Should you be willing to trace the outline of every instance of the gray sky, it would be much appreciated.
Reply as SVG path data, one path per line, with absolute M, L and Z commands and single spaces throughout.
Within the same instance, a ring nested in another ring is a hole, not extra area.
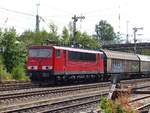
M 17 30 L 18 33 L 20 33 L 27 29 L 35 30 L 35 17 L 31 15 L 36 15 L 36 4 L 40 2 L 39 11 L 39 15 L 43 17 L 45 19 L 46 23 L 50 23 L 52 22 L 58 26 L 60 32 L 63 27 L 68 25 L 69 21 L 72 21 L 71 17 L 75 14 L 79 16 L 81 15 L 81 14 L 85 16 L 85 18 L 82 22 L 80 21 L 77 22 L 77 28 L 82 31 L 86 31 L 89 35 L 94 34 L 95 26 L 101 19 L 105 20 L 113 26 L 116 32 L 120 31 L 123 37 L 124 37 L 127 32 L 127 21 L 129 21 L 128 24 L 128 31 L 131 35 L 129 39 L 129 40 L 133 41 L 133 32 L 132 28 L 135 27 L 144 27 L 144 29 L 137 32 L 137 34 L 144 34 L 141 36 L 137 36 L 138 41 L 142 41 L 145 42 L 150 41 L 150 18 L 149 14 L 150 8 L 149 4 L 150 4 L 148 0 L 0 0 L 0 27 L 4 28 L 14 26 Z M 43 22 L 41 20 L 40 25 L 40 29 L 48 29 L 47 25 Z M 26 13 L 28 14 L 24 14 L 16 13 L 13 11 L 18 11 Z M 120 15 L 120 22 L 119 19 L 119 13 Z M 11 10 L 6 10 L 6 9 L 10 9 Z

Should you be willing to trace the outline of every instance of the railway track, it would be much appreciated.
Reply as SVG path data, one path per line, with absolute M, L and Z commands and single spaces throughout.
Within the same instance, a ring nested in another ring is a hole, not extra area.
M 27 105 L 23 105 L 21 106 L 20 104 L 18 108 L 11 106 L 12 107 L 8 108 L 12 110 L 8 110 L 2 111 L 1 109 L 1 112 L 8 112 L 6 113 L 13 112 L 33 112 L 37 113 L 35 112 L 41 113 L 52 112 L 52 113 L 56 112 L 60 112 L 71 113 L 71 109 L 72 110 L 75 108 L 79 107 L 83 109 L 83 106 L 87 105 L 91 105 L 93 103 L 98 103 L 100 99 L 100 96 L 105 96 L 109 93 L 103 93 L 98 91 L 96 92 L 88 93 L 88 94 L 86 93 L 82 94 L 78 94 L 74 96 L 61 97 L 59 98 L 60 97 L 53 99 L 49 99 L 41 101 L 42 100 L 38 101 L 25 104 Z
M 140 113 L 143 111 L 149 111 L 150 109 L 150 92 L 148 95 L 146 90 L 146 93 L 145 91 L 141 91 L 143 95 L 140 94 L 140 96 L 130 101 L 130 105 L 134 108 L 136 108 L 134 109 Z
M 9 92 L 5 93 L 1 93 L 0 96 L 0 101 L 1 105 L 6 105 L 11 104 L 15 102 L 16 103 L 22 103 L 23 101 L 25 102 L 29 100 L 27 99 L 33 100 L 41 98 L 41 99 L 44 98 L 49 98 L 68 95 L 74 94 L 75 95 L 77 93 L 89 92 L 96 91 L 104 90 L 104 89 L 108 91 L 110 83 L 106 82 L 108 83 L 102 83 L 83 85 L 71 86 L 63 87 L 47 88 L 42 88 L 38 89 L 40 88 L 35 89 L 34 87 L 34 90 L 14 92 L 8 93 Z
M 1 80 L 0 85 L 0 92 L 3 91 L 8 91 L 17 90 L 26 89 L 37 88 L 40 86 L 36 84 L 33 84 L 29 81 L 4 81 L 2 82 Z M 121 81 L 121 83 L 130 83 L 128 82 L 132 83 L 131 82 L 134 84 L 136 84 L 138 82 L 142 82 L 150 80 L 150 78 L 145 78 L 147 79 L 140 79 L 126 80 Z M 92 82 L 91 84 L 93 84 Z
M 0 91 L 4 91 L 15 90 L 26 89 L 40 87 L 38 85 L 34 84 L 33 84 L 29 81 L 2 81 L 4 82 L 0 82 Z
M 28 106 L 27 104 L 29 101 L 30 99 L 30 102 L 35 102 L 32 106 L 33 108 L 33 105 L 39 105 L 39 107 L 40 108 L 41 108 L 40 105 L 45 105 L 45 104 L 47 101 L 47 99 L 51 99 L 50 100 L 54 99 L 56 102 L 56 98 L 60 97 L 64 97 L 69 98 L 69 95 L 71 99 L 75 95 L 84 93 L 89 94 L 89 92 L 99 91 L 99 94 L 105 93 L 107 93 L 109 88 L 110 83 L 108 81 L 107 83 L 103 83 L 80 85 L 73 86 L 61 87 L 48 88 L 40 89 L 40 90 L 35 88 L 31 91 L 14 92 L 10 93 L 7 92 L 7 93 L 0 94 L 0 112 L 4 110 L 13 109 L 17 107 L 18 106 L 22 108 L 26 107 L 24 106 Z M 140 82 L 143 83 L 143 82 L 139 81 L 141 80 L 132 80 L 128 81 L 123 81 L 124 84 L 129 84 L 130 81 L 130 84 L 136 81 L 136 82 Z M 146 87 L 148 86 L 144 86 L 146 82 L 144 81 L 144 84 L 142 87 Z M 24 108 L 29 110 L 31 109 L 29 107 Z M 136 83 L 135 86 L 137 88 L 141 88 L 139 87 L 137 87 Z M 36 101 L 39 100 L 39 102 Z M 44 102 L 41 101 L 44 100 Z M 64 98 L 63 100 L 65 100 Z M 49 101 L 48 103 L 50 103 Z M 43 104 L 41 104 L 42 102 Z
M 148 103 L 146 104 L 141 106 L 136 109 L 142 113 L 149 113 L 150 111 L 150 103 Z
M 32 99 L 32 97 L 39 99 L 40 98 L 47 97 L 62 96 L 67 94 L 68 92 L 68 94 L 77 93 L 77 92 L 79 93 L 92 91 L 99 90 L 109 89 L 110 83 L 108 82 L 106 82 L 104 83 L 89 84 L 83 85 L 69 86 L 65 87 L 61 87 L 47 88 L 35 88 L 31 90 L 32 89 L 28 90 L 17 91 L 5 92 L 1 92 L 0 96 L 0 100 L 1 104 L 7 104 L 5 105 L 12 103 L 13 103 L 13 101 L 19 102 L 19 101 L 21 102 L 28 99 Z M 149 87 L 149 85 L 145 85 L 142 87 Z M 129 81 L 127 82 L 131 82 L 133 81 Z M 139 88 L 137 87 L 133 86 L 136 88 Z M 140 87 L 141 89 L 141 86 Z
M 2 111 L 5 112 L 9 113 L 12 112 L 28 112 L 37 113 L 35 112 L 42 113 L 60 113 L 58 112 L 65 113 L 72 113 L 70 112 L 78 113 L 78 112 L 83 110 L 85 113 L 85 108 L 86 110 L 86 112 L 97 109 L 97 106 L 100 101 L 100 96 L 107 96 L 108 94 L 109 93 L 104 93 L 97 91 L 94 92 L 81 94 L 78 94 L 74 96 L 63 97 L 58 98 L 50 99 L 39 101 L 28 103 L 25 105 L 19 105 L 19 107 L 11 110 Z M 142 100 L 150 98 L 150 95 L 145 95 L 147 96 L 141 96 L 137 98 L 131 100 L 130 103 L 131 104 L 136 105 L 138 104 L 133 104 Z M 149 104 L 147 104 L 137 108 L 137 110 L 140 110 L 144 108 L 149 106 Z M 13 107 L 12 105 L 11 108 Z

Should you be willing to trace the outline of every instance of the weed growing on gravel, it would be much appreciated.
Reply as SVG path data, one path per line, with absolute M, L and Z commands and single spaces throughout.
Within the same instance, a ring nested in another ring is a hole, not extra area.
M 136 111 L 130 106 L 129 102 L 130 102 L 131 93 L 130 91 L 132 90 L 128 89 L 129 90 L 125 93 L 120 93 L 118 94 L 118 98 L 116 100 L 112 100 L 108 99 L 105 97 L 101 97 L 100 101 L 101 99 L 101 101 L 99 106 L 102 111 L 102 113 L 138 113 L 138 111 Z

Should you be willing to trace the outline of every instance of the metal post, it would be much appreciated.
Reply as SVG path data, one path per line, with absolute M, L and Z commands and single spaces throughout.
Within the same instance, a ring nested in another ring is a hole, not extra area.
M 85 17 L 81 15 L 82 16 L 76 16 L 75 14 L 73 18 L 72 16 L 73 22 L 73 45 L 76 46 L 76 22 L 79 20 L 77 19 L 83 20 L 81 19 L 85 19 Z
M 120 89 L 121 89 L 120 82 L 121 76 L 118 74 L 113 74 L 115 75 L 111 75 L 111 82 L 112 84 L 108 97 L 106 98 L 114 100 L 117 98 L 117 91 L 115 90 Z
M 75 47 L 76 39 L 76 23 L 78 20 L 75 14 L 73 18 L 72 16 L 73 22 L 73 44 Z
M 137 43 L 136 35 L 137 29 L 135 28 L 133 28 L 134 32 L 134 51 L 136 55 L 136 41 Z
M 35 4 L 37 5 L 37 9 L 36 22 L 36 32 L 40 31 L 39 30 L 39 22 L 41 21 L 39 21 L 38 8 L 40 4 Z
M 126 43 L 129 43 L 129 39 L 128 28 L 129 21 L 126 22 L 127 26 L 126 25 L 127 29 L 125 30 L 127 30 L 126 39 Z
M 137 51 L 137 46 L 136 42 L 137 42 L 136 36 L 136 32 L 139 30 L 143 30 L 143 27 L 139 28 L 134 27 L 133 29 L 134 33 L 134 51 L 136 55 Z

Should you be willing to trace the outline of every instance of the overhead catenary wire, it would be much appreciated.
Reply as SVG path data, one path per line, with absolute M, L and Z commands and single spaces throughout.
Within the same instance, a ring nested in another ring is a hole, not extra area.
M 30 21 L 34 21 L 36 20 L 32 20 L 36 17 L 22 15 L 13 13 L 11 12 L 7 12 L 3 10 L 0 9 L 0 13 L 1 17 L 0 16 L 0 21 L 3 21 L 6 17 L 7 19 L 7 17 L 11 20 L 8 22 L 17 21 L 17 24 L 19 22 L 23 22 L 28 21 L 26 22 Z M 17 17 L 17 18 L 16 19 L 16 17 Z
M 70 12 L 63 9 L 58 8 L 53 6 L 50 6 L 46 4 L 41 4 L 39 5 L 44 6 L 50 9 L 56 10 L 62 13 L 69 14 L 67 15 L 71 15 L 74 14 Z
M 49 25 L 45 20 L 44 18 L 40 16 L 40 18 L 47 26 L 48 28 L 49 26 Z
M 19 11 L 14 10 L 6 8 L 0 6 L 0 9 L 10 12 L 11 12 L 24 15 L 28 16 L 32 16 L 35 17 L 35 15 L 33 14 L 28 13 Z
M 27 13 L 26 12 L 16 11 L 16 10 L 8 9 L 8 8 L 0 7 L 0 10 L 6 11 L 10 13 L 15 13 L 20 15 L 27 16 L 27 17 L 35 17 L 36 15 L 33 14 Z M 14 25 L 14 24 L 13 25 L 7 25 L 7 26 L 14 27 L 14 26 L 18 28 L 21 28 L 21 29 L 29 29 L 30 27 L 29 28 L 21 27 L 22 26 Z M 15 20 L 19 18 L 15 18 Z M 21 20 L 18 20 L 17 22 Z M 21 16 L 19 16 L 20 18 Z M 29 18 L 27 18 L 29 20 Z M 11 17 L 11 18 L 13 18 Z M 1 12 L 1 11 L 0 11 Z M 12 20 L 11 20 L 12 21 Z
M 55 22 L 65 26 L 67 23 L 61 18 L 59 17 L 63 17 L 63 16 L 67 19 L 68 17 L 68 20 L 72 18 L 71 17 L 70 15 L 72 15 L 72 13 L 68 11 L 63 10 L 65 9 L 57 8 L 52 6 L 46 5 L 44 5 L 45 6 L 50 9 L 50 8 L 58 11 L 62 14 L 59 15 L 58 13 L 58 15 L 46 16 L 47 17 L 43 16 L 39 16 L 43 18 L 40 18 L 46 25 L 47 26 L 49 27 L 48 23 L 49 21 L 48 17 L 49 18 L 52 20 L 52 18 L 53 18 Z M 36 15 L 37 14 L 25 13 L 27 12 L 18 11 L 7 8 L 1 7 L 0 5 L 0 9 L 11 13 L 15 13 L 20 15 L 24 15 L 26 17 L 35 17 Z M 93 11 L 89 11 L 88 13 L 87 11 L 87 15 L 85 15 L 88 19 L 89 17 L 93 18 L 93 16 L 92 16 L 91 16 L 91 14 L 94 15 L 92 14 L 94 13 L 89 13 Z M 115 10 L 112 8 L 108 8 L 106 9 L 102 9 L 102 11 L 106 11 L 105 10 L 107 11 L 111 9 Z M 100 16 L 101 10 L 100 13 L 98 9 L 97 12 Z M 99 17 L 95 14 L 94 12 L 95 16 L 95 17 Z M 40 4 L 40 6 L 43 6 L 43 5 L 44 4 Z M 18 18 L 22 17 L 23 16 L 19 16 Z M 58 18 L 58 19 L 54 19 L 54 18 Z M 85 14 L 85 13 L 81 13 L 84 14 Z M 43 20 L 44 18 L 44 22 Z M 58 20 L 59 18 L 60 20 Z M 93 20 L 91 19 L 91 21 Z M 64 15 L 63 14 L 64 12 Z
M 111 8 L 107 8 L 94 10 L 86 12 L 84 12 L 84 14 L 89 15 L 97 13 L 99 13 L 111 11 L 116 11 L 117 9 L 117 7 L 113 7 Z
M 6 11 L 10 13 L 16 13 L 17 14 L 26 16 L 31 17 L 35 17 L 36 15 L 28 13 L 23 12 L 10 9 L 6 8 L 0 6 L 0 10 L 3 10 L 1 11 L 0 12 L 1 12 L 5 14 L 7 14 L 6 13 L 2 11 Z M 49 26 L 45 19 L 41 16 L 40 15 L 40 19 L 48 26 L 49 29 Z M 9 26 L 13 27 L 11 26 L 16 26 L 18 25 L 7 25 Z M 26 28 L 18 26 L 21 28 L 23 29 L 27 29 Z M 21 17 L 20 15 L 19 18 Z M 8 15 L 4 15 L 6 16 Z M 66 16 L 65 14 L 64 16 Z M 51 17 L 50 15 L 49 17 Z M 55 17 L 54 15 L 53 17 Z M 29 19 L 28 17 L 27 19 Z M 63 24 L 65 24 L 64 22 Z M 59 18 L 59 15 L 58 16 Z M 62 16 L 62 15 L 61 14 L 61 16 Z M 11 18 L 12 18 L 12 17 L 11 16 Z M 23 18 L 24 18 L 24 17 L 23 16 Z M 18 19 L 18 21 L 19 21 L 19 20 Z M 60 23 L 60 22 L 59 21 L 59 23 Z
M 45 16 L 41 16 L 45 20 L 46 23 L 48 23 L 48 22 L 52 22 L 52 23 L 58 23 L 62 25 L 65 25 L 68 24 L 66 22 L 59 21 L 58 19 L 61 19 L 62 20 L 62 18 L 55 19 L 55 22 L 53 22 L 53 18 L 50 17 L 48 17 L 47 16 L 45 17 Z M 71 20 L 71 18 L 70 17 L 68 17 L 68 20 Z M 70 23 L 68 22 L 68 23 Z M 42 21 L 43 21 L 43 20 Z
M 17 19 L 17 24 L 19 21 L 20 23 L 20 19 L 18 19 L 21 17 L 23 16 L 19 16 L 19 18 L 17 18 L 14 17 L 17 17 L 13 14 L 17 14 L 25 16 L 25 17 L 22 17 L 28 19 L 27 20 L 31 19 L 28 17 L 35 17 L 35 15 L 23 12 L 10 9 L 2 7 L 0 7 L 0 13 L 3 13 L 3 15 L 6 19 L 6 17 L 9 18 L 9 21 L 10 19 L 9 24 L 7 24 L 7 28 L 8 26 L 11 27 L 15 27 L 23 29 L 29 29 L 24 27 L 25 26 L 20 26 L 19 24 L 19 26 L 15 24 L 11 25 L 10 26 L 10 21 L 12 22 L 14 19 L 16 22 L 16 19 Z M 25 22 L 24 19 L 23 22 Z M 14 21 L 13 23 L 15 23 Z M 10 16 L 11 15 L 13 16 Z M 21 22 L 22 24 L 22 21 Z

